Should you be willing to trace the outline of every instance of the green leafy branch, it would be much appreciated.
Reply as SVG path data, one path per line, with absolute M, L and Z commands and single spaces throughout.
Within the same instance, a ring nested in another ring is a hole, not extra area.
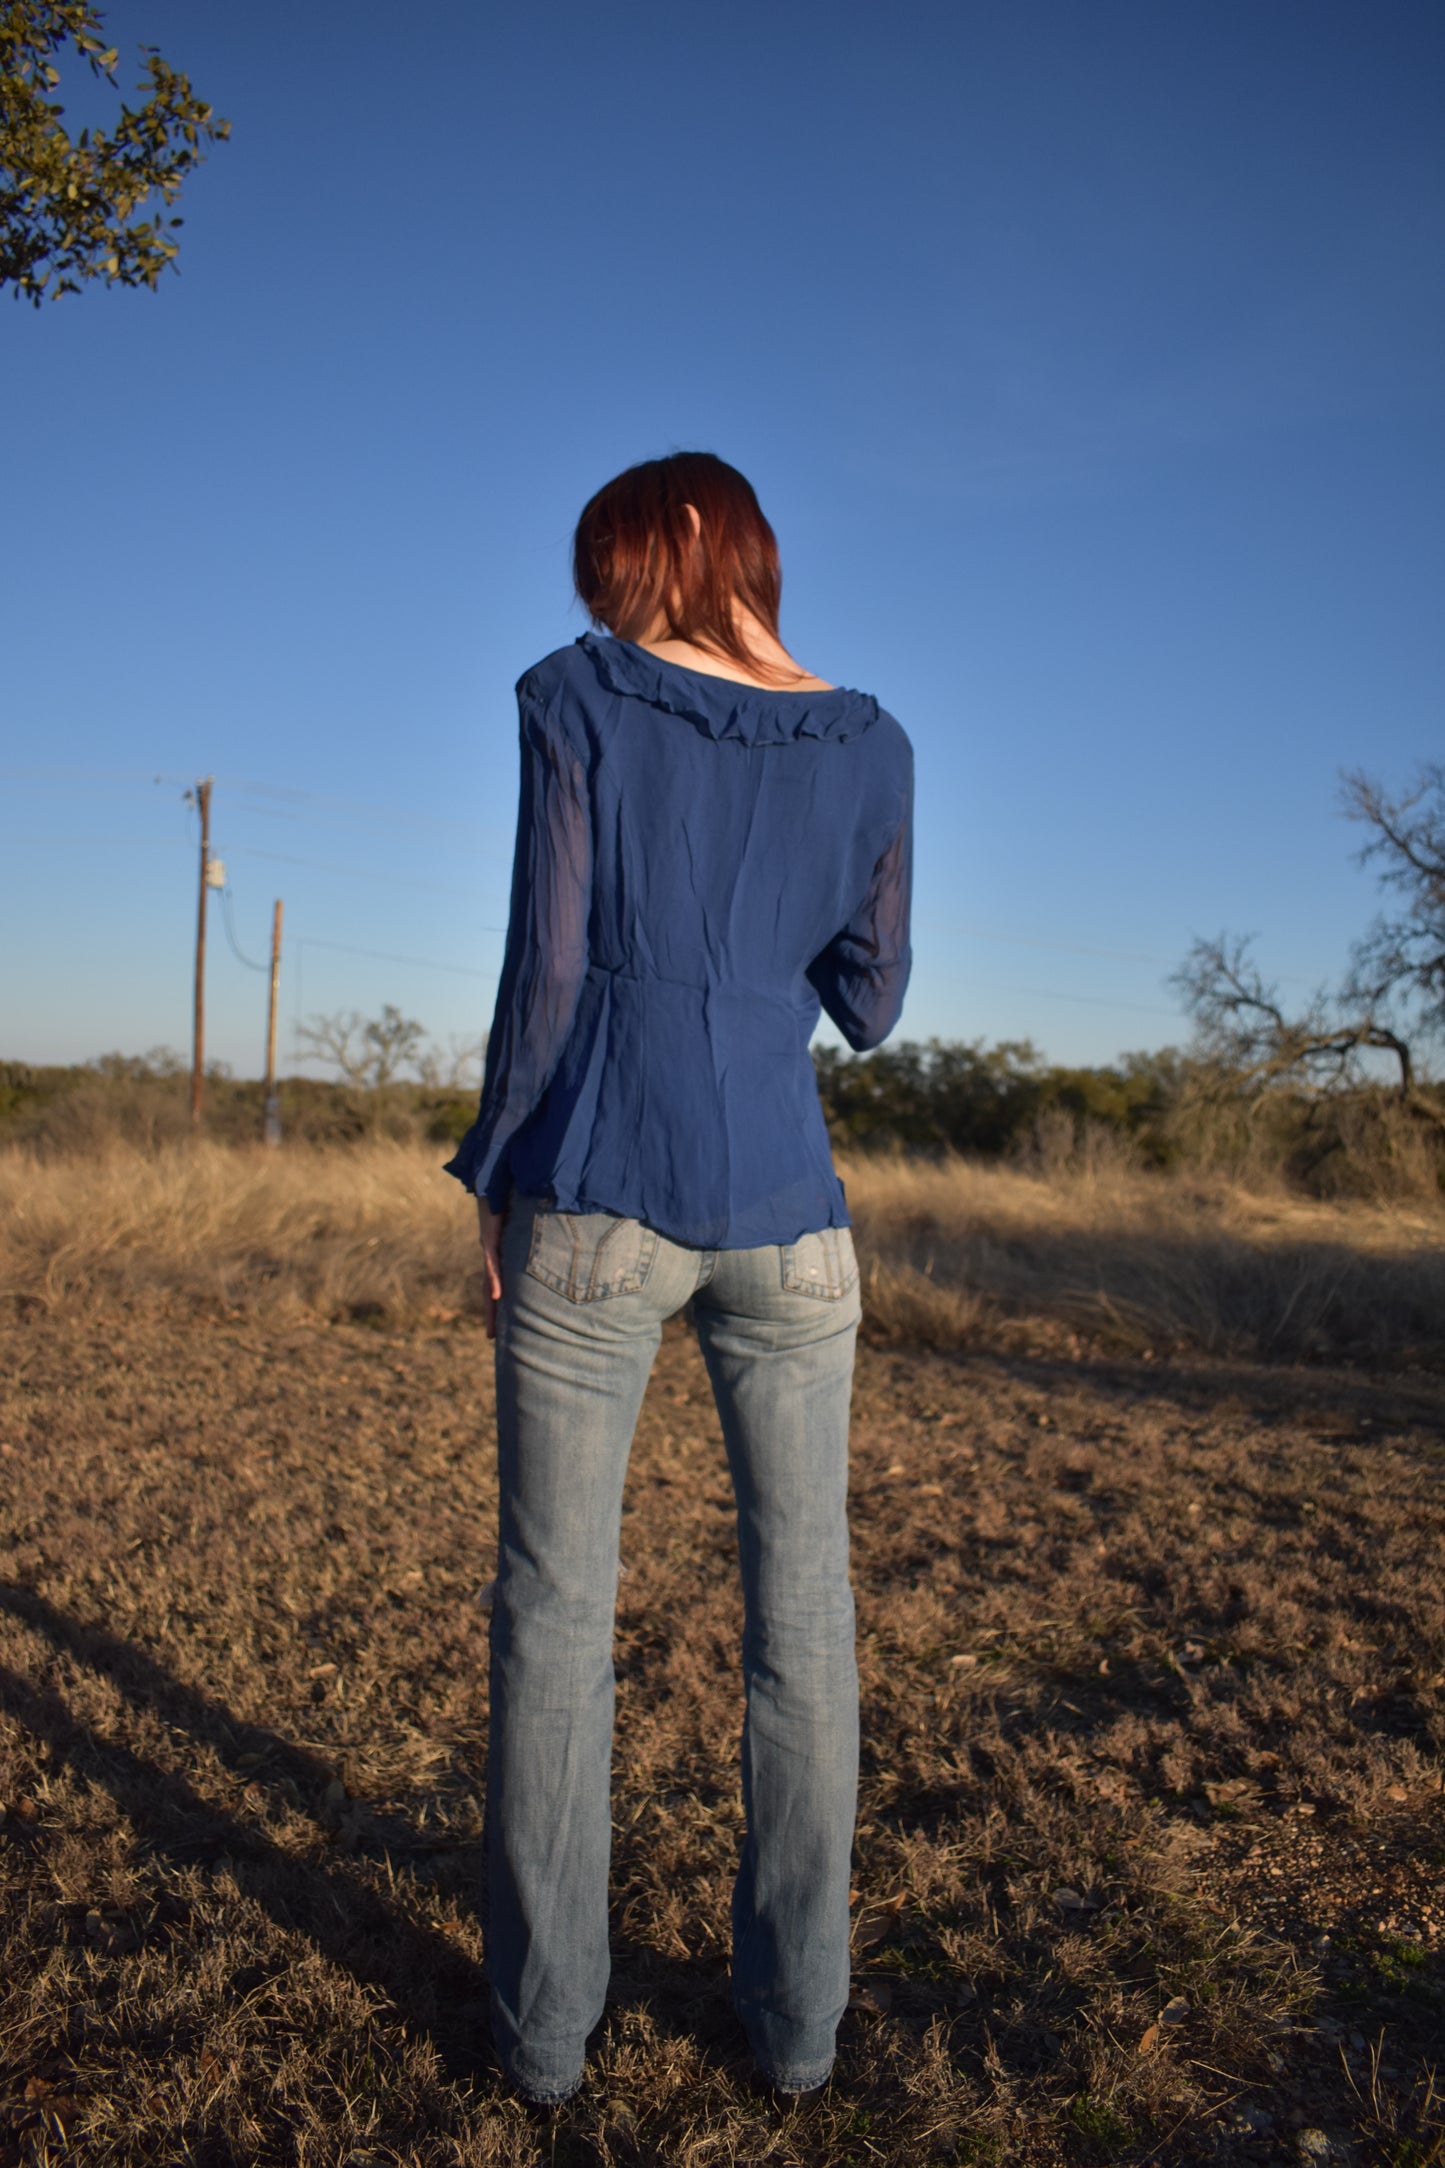
M 137 88 L 150 96 L 136 108 L 123 104 L 111 130 L 85 129 L 73 140 L 64 123 L 64 106 L 53 99 L 61 78 L 54 59 L 68 43 L 94 74 L 115 81 L 120 56 L 102 39 L 100 13 L 85 0 L 0 0 L 0 283 L 38 307 L 43 299 L 79 291 L 80 281 L 102 276 L 109 284 L 155 287 L 161 273 L 179 254 L 174 232 L 184 221 L 159 209 L 138 217 L 156 195 L 168 211 L 208 143 L 227 138 L 231 128 L 154 47 L 142 46 L 145 73 Z

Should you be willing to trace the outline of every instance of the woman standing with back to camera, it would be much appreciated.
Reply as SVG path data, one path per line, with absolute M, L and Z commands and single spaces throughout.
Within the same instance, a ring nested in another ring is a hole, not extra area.
M 501 1545 L 492 1612 L 486 1954 L 495 2044 L 510 2079 L 529 2100 L 555 2104 L 576 2091 L 606 1993 L 614 1618 L 622 1489 L 634 1429 L 664 1320 L 691 1302 L 734 1480 L 745 1613 L 742 1771 L 747 1827 L 733 1898 L 732 1996 L 762 2075 L 784 2093 L 812 2091 L 829 2077 L 849 1980 L 849 1875 L 857 1780 L 858 1703 L 846 1512 L 849 1401 L 860 1303 L 857 1263 L 808 1047 L 822 1005 L 854 1050 L 875 1047 L 897 1022 L 908 977 L 913 765 L 908 738 L 874 699 L 799 670 L 777 635 L 781 577 L 775 538 L 746 479 L 709 453 L 681 453 L 631 468 L 592 497 L 575 533 L 575 585 L 596 631 L 548 656 L 520 679 L 521 794 L 507 942 L 477 1121 L 448 1168 L 479 1198 L 487 1330 L 496 1340 Z

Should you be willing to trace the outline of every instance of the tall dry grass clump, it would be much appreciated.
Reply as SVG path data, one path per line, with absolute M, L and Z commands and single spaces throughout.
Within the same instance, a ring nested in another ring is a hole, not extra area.
M 1068 1162 L 1022 1166 L 861 1156 L 843 1165 L 865 1279 L 869 1328 L 878 1334 L 939 1347 L 1071 1335 L 1132 1353 L 1198 1351 L 1239 1359 L 1445 1361 L 1445 1211 L 1433 1206 L 1307 1201 L 1285 1192 L 1143 1171 L 1104 1149 Z M 475 1300 L 477 1241 L 469 1203 L 441 1170 L 441 1149 L 377 1140 L 345 1147 L 294 1146 L 275 1154 L 202 1142 L 143 1151 L 116 1141 L 87 1159 L 44 1159 L 19 1148 L 0 1153 L 0 1296 L 49 1308 L 73 1302 L 182 1300 L 239 1313 L 390 1319 L 456 1314 Z
M 1401 1206 L 1307 1201 L 1276 1187 L 1252 1190 L 1220 1180 L 1140 1171 L 1121 1153 L 1101 1149 L 1072 1161 L 1022 1169 L 952 1158 L 930 1164 L 886 1155 L 855 1161 L 845 1171 L 874 1329 L 942 1347 L 1046 1324 L 1114 1347 L 1163 1354 L 1188 1349 L 1237 1358 L 1439 1360 L 1445 1353 L 1445 1212 L 1433 1204 Z
M 0 1153 L 0 1295 L 47 1306 L 104 1299 L 181 1298 L 245 1312 L 286 1310 L 324 1315 L 401 1317 L 462 1304 L 476 1253 L 476 1221 L 455 1183 L 441 1173 L 439 1152 L 380 1140 L 356 1147 L 300 1147 L 277 1153 L 190 1142 L 146 1151 L 115 1141 L 91 1159 L 44 1159 L 20 1148 Z

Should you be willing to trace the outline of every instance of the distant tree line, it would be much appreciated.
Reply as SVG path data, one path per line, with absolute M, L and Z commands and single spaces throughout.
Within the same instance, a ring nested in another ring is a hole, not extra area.
M 821 1095 L 835 1151 L 896 1149 L 933 1157 L 948 1152 L 1024 1163 L 1046 1173 L 1106 1165 L 1207 1172 L 1253 1184 L 1277 1182 L 1320 1196 L 1420 1197 L 1445 1190 L 1445 1089 L 1416 1082 L 1407 1104 L 1395 1085 L 1358 1077 L 1325 1087 L 1287 1075 L 1262 1082 L 1255 1073 L 1191 1048 L 1130 1055 L 1111 1065 L 1080 1067 L 1048 1063 L 1029 1042 L 935 1042 L 903 1042 L 858 1059 L 826 1047 L 814 1050 Z
M 0 1061 L 0 1143 L 23 1144 L 48 1155 L 97 1150 L 115 1139 L 145 1150 L 184 1142 L 189 1133 L 189 1064 L 171 1049 L 161 1048 L 143 1056 L 107 1055 L 85 1065 L 49 1066 Z M 339 1145 L 374 1137 L 444 1141 L 466 1126 L 475 1110 L 475 1090 L 462 1097 L 454 1080 L 356 1083 L 292 1075 L 279 1081 L 283 1140 Z M 205 1133 L 226 1144 L 255 1143 L 262 1134 L 264 1087 L 260 1081 L 235 1078 L 224 1063 L 208 1064 Z
M 1445 1037 L 1445 765 L 1432 764 L 1397 795 L 1359 773 L 1344 777 L 1344 812 L 1367 831 L 1360 859 L 1376 867 L 1386 906 L 1355 946 L 1341 982 L 1289 1007 L 1253 960 L 1249 941 L 1225 934 L 1195 944 L 1174 979 L 1195 1028 L 1190 1047 L 1127 1055 L 1108 1066 L 1050 1064 L 1029 1041 L 903 1041 L 858 1058 L 825 1046 L 814 1055 L 822 1104 L 835 1150 L 1008 1158 L 1049 1172 L 1124 1162 L 1138 1168 L 1197 1168 L 1252 1182 L 1282 1180 L 1317 1194 L 1421 1197 L 1445 1189 L 1445 1088 L 1435 1078 Z M 322 1142 L 382 1134 L 454 1142 L 473 1120 L 483 1044 L 453 1040 L 445 1051 L 428 1041 L 423 1026 L 390 1003 L 373 1019 L 352 1011 L 309 1018 L 295 1033 L 298 1058 L 327 1064 L 336 1081 L 293 1078 L 281 1084 L 283 1133 Z M 89 1148 L 109 1134 L 148 1144 L 182 1136 L 186 1127 L 181 1057 L 163 1049 L 141 1058 L 112 1054 L 80 1068 L 46 1070 L 0 1062 L 0 1134 L 43 1149 Z M 258 1135 L 261 1088 L 215 1073 L 210 1132 L 243 1141 Z
M 927 1159 L 951 1153 L 1012 1162 L 1048 1174 L 1101 1166 L 1205 1171 L 1250 1183 L 1278 1182 L 1318 1195 L 1417 1196 L 1445 1190 L 1445 1091 L 1417 1081 L 1408 1107 L 1393 1084 L 1367 1080 L 1330 1087 L 1258 1076 L 1196 1053 L 1168 1049 L 1089 1068 L 1048 1063 L 1029 1042 L 934 1042 L 900 1042 L 859 1058 L 822 1046 L 813 1055 L 830 1136 L 837 1153 L 889 1150 Z M 161 1049 L 145 1057 L 106 1056 L 88 1065 L 45 1068 L 0 1061 L 0 1138 L 48 1152 L 95 1151 L 115 1137 L 142 1148 L 182 1142 L 188 1134 L 185 1064 Z M 357 1081 L 286 1077 L 280 1087 L 283 1134 L 288 1141 L 336 1144 L 380 1136 L 447 1146 L 459 1139 L 476 1112 L 476 1092 L 427 1062 L 427 1078 Z M 222 1142 L 250 1143 L 261 1134 L 262 1086 L 230 1077 L 218 1065 L 208 1088 L 207 1132 Z
M 1042 1117 L 1059 1114 L 1081 1127 L 1090 1123 L 1144 1141 L 1163 1118 L 1178 1089 L 1181 1059 L 1173 1050 L 1126 1056 L 1113 1066 L 1071 1067 L 1048 1063 L 1030 1042 L 935 1041 L 903 1041 L 858 1059 L 829 1046 L 814 1049 L 820 1092 L 834 1145 L 870 1148 L 892 1145 L 923 1152 L 947 1150 L 986 1157 L 1015 1153 L 1030 1141 Z

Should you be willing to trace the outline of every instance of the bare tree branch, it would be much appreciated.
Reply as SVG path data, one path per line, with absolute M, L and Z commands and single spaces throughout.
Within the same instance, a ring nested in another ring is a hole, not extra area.
M 430 1089 L 471 1092 L 479 1087 L 487 1039 L 460 1039 L 453 1034 L 445 1050 L 433 1043 L 419 1055 L 416 1066 L 419 1080 Z
M 338 1070 L 346 1083 L 358 1088 L 366 1086 L 369 1060 L 363 1037 L 365 1020 L 356 1010 L 312 1017 L 295 1025 L 294 1039 L 299 1059 L 303 1062 L 321 1061 Z
M 373 1088 L 381 1088 L 395 1080 L 405 1068 L 415 1063 L 424 1039 L 424 1027 L 417 1021 L 405 1018 L 394 1005 L 386 1003 L 379 1018 L 368 1020 L 364 1027 L 364 1040 L 368 1050 L 370 1067 L 369 1081 Z
M 418 1021 L 405 1018 L 394 1005 L 386 1004 L 379 1018 L 366 1019 L 357 1010 L 314 1016 L 295 1027 L 295 1041 L 302 1061 L 322 1060 L 339 1071 L 345 1082 L 358 1089 L 379 1089 L 396 1080 L 407 1067 L 417 1065 L 425 1029 Z
M 1431 1041 L 1445 1032 L 1445 763 L 1423 765 L 1409 790 L 1394 799 L 1364 773 L 1355 770 L 1342 779 L 1345 815 L 1370 831 L 1358 854 L 1361 863 L 1375 862 L 1382 885 L 1403 899 L 1402 909 L 1377 918 L 1355 947 L 1342 999 L 1375 1013 L 1389 1008 L 1400 1030 Z
M 1173 980 L 1196 1027 L 1198 1051 L 1217 1073 L 1221 1087 L 1256 1101 L 1275 1086 L 1325 1093 L 1361 1087 L 1370 1081 L 1369 1054 L 1386 1056 L 1396 1067 L 1399 1099 L 1415 1113 L 1445 1131 L 1445 1106 L 1418 1085 L 1419 1052 L 1445 1033 L 1445 764 L 1424 765 L 1408 790 L 1395 797 L 1360 770 L 1342 777 L 1343 811 L 1368 831 L 1359 861 L 1376 865 L 1381 884 L 1402 900 L 1399 911 L 1379 917 L 1352 950 L 1350 966 L 1338 990 L 1320 989 L 1296 1011 L 1288 1011 L 1253 959 L 1250 939 L 1226 935 L 1195 942 Z

